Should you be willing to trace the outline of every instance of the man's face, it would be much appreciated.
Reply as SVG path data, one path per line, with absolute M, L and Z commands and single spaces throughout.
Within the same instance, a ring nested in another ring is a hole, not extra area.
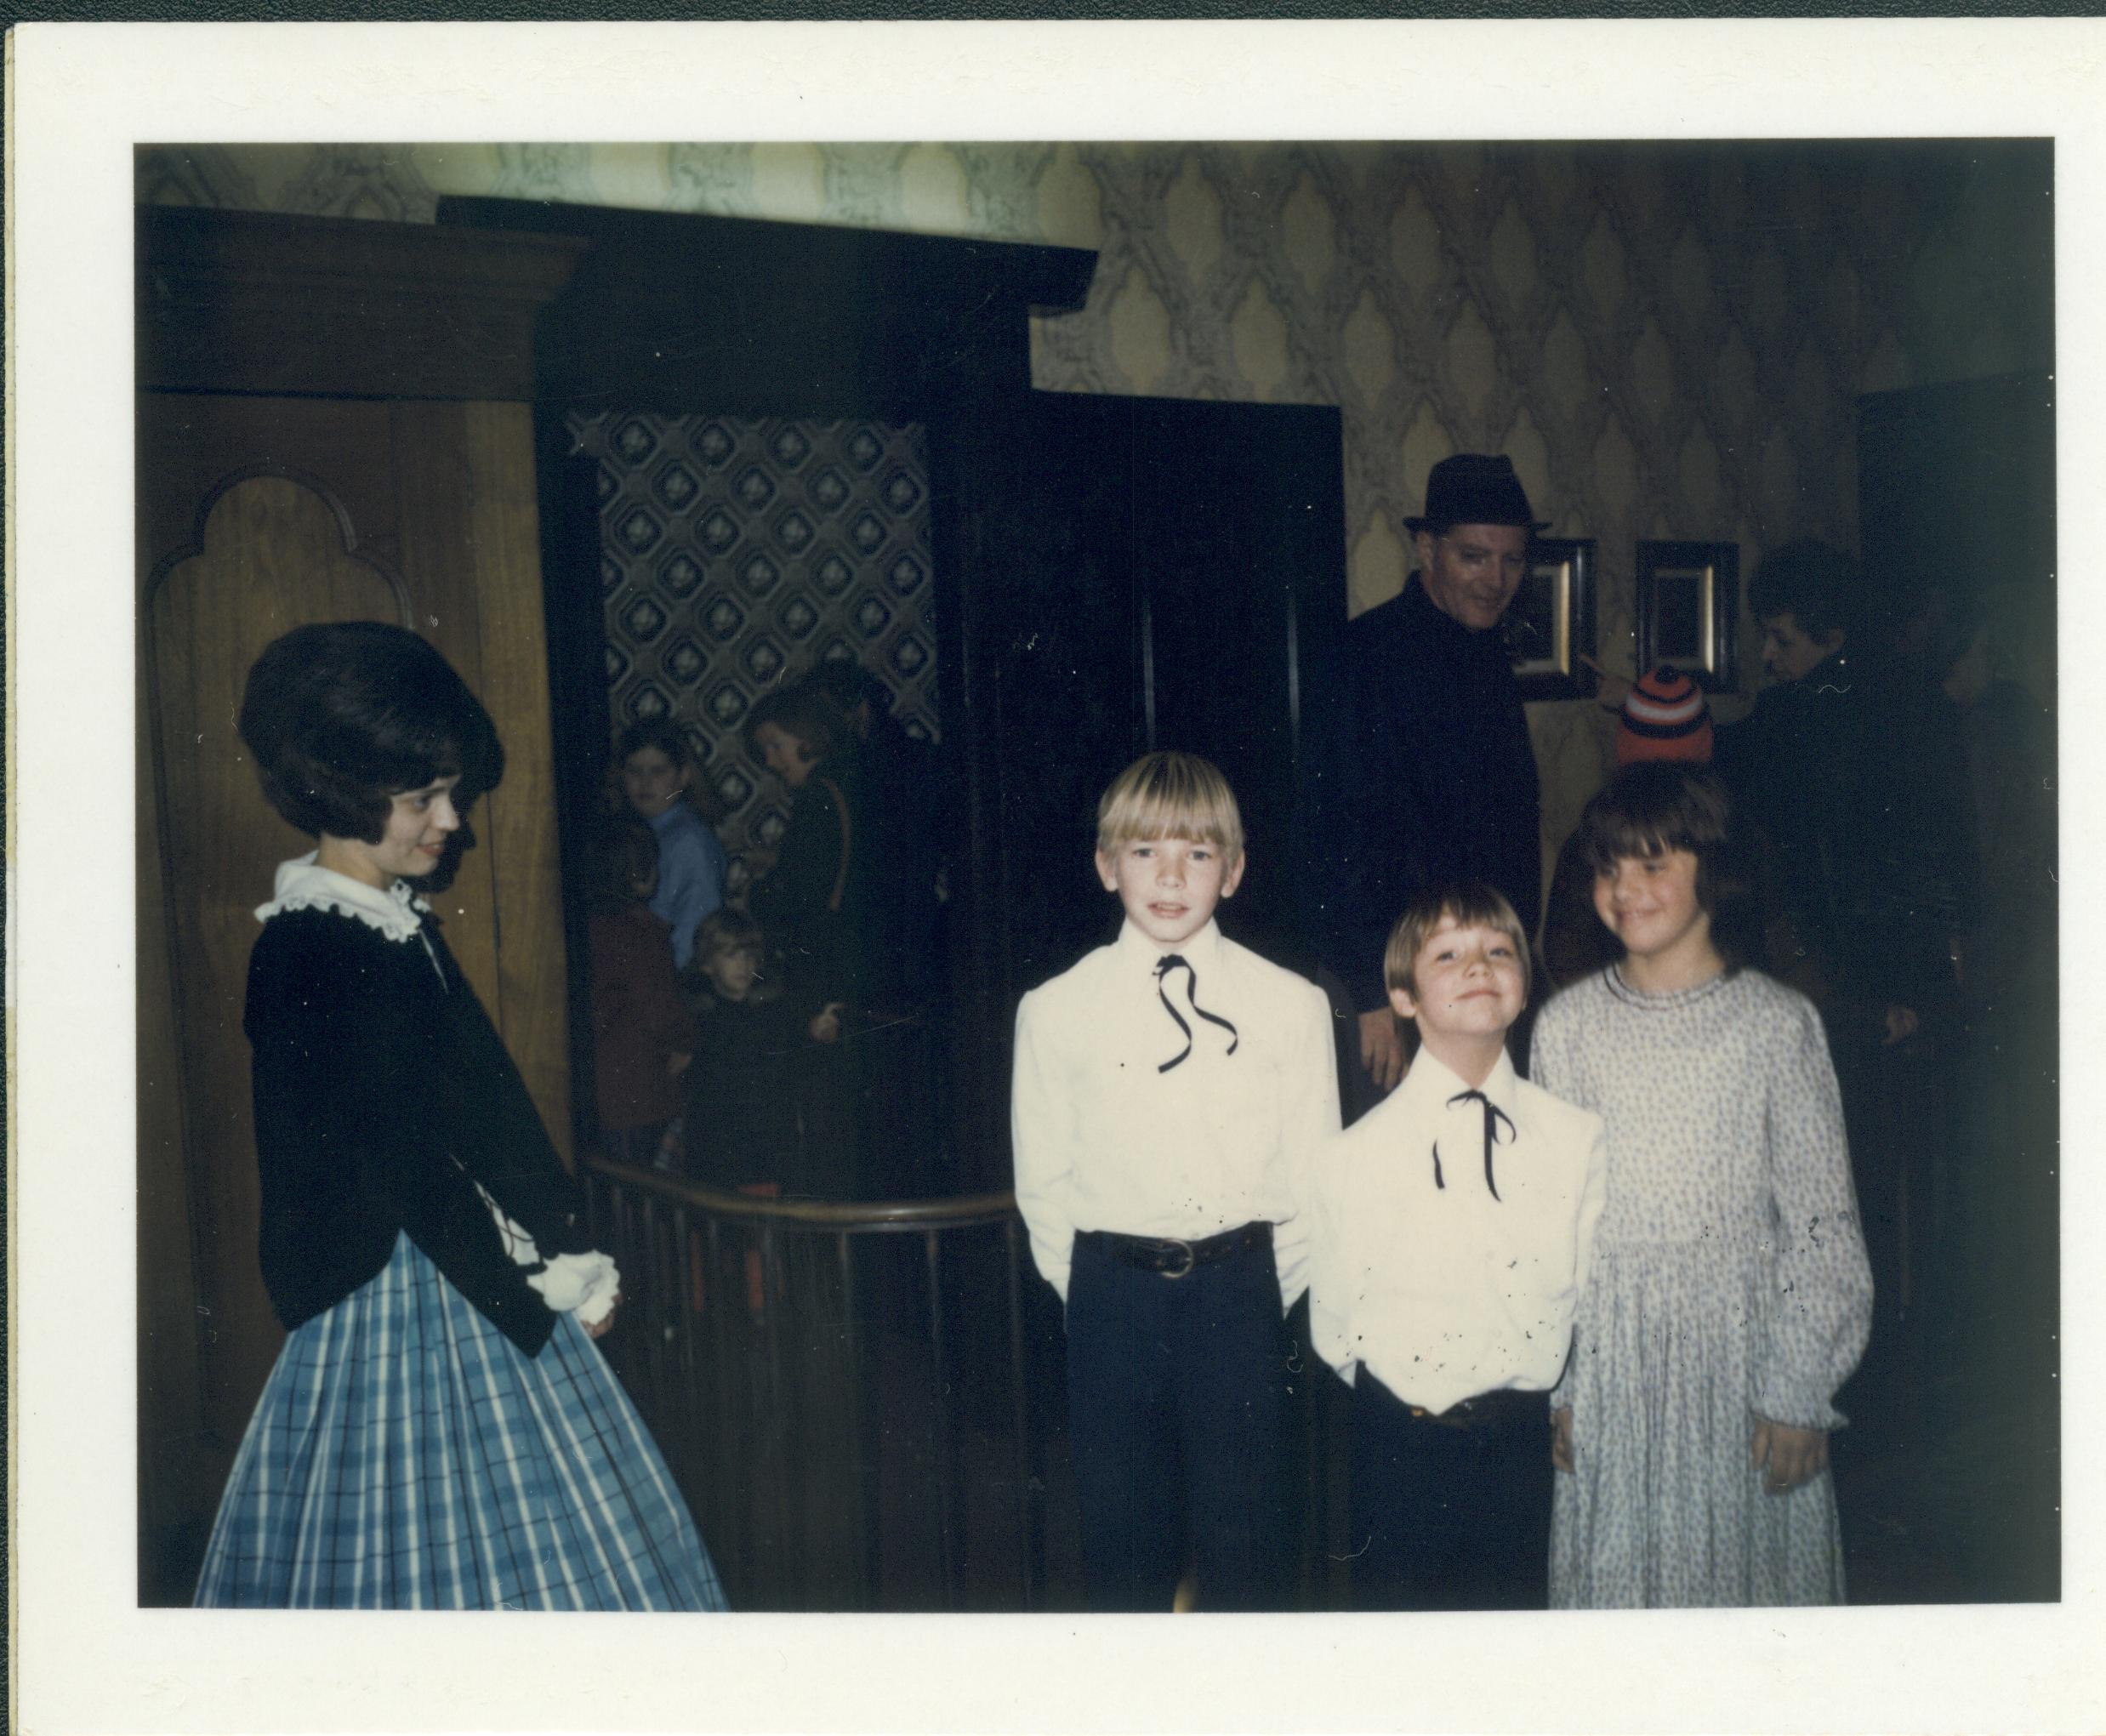
M 1496 627 L 1517 591 L 1525 573 L 1529 532 L 1522 526 L 1488 525 L 1455 526 L 1438 538 L 1421 530 L 1415 537 L 1422 582 L 1432 601 L 1443 612 L 1471 631 L 1486 631 Z
M 1762 657 L 1765 671 L 1773 682 L 1785 683 L 1799 681 L 1842 645 L 1844 635 L 1841 629 L 1832 629 L 1819 638 L 1809 635 L 1799 625 L 1790 612 L 1762 618 L 1763 640 Z

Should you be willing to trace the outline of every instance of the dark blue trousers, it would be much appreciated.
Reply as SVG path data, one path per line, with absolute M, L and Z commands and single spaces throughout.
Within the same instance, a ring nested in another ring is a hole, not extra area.
M 1553 1470 L 1545 1395 L 1498 1392 L 1478 1403 L 1466 1427 L 1415 1414 L 1363 1365 L 1352 1390 L 1352 1586 L 1355 1608 L 1369 1610 L 1540 1609 L 1545 1607 Z
M 1067 1312 L 1071 1444 L 1079 1506 L 1087 1598 L 1092 1610 L 1169 1611 L 1186 1561 L 1187 1528 L 1202 1609 L 1266 1609 L 1284 1607 L 1285 1482 L 1280 1469 L 1287 1370 L 1276 1266 L 1269 1244 L 1244 1250 L 1173 1278 L 1127 1266 L 1079 1236 L 1072 1266 Z

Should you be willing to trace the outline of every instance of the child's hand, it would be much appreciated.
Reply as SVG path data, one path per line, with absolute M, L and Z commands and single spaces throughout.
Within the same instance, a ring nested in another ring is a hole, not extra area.
M 691 1066 L 693 1057 L 692 1053 L 675 1053 L 669 1055 L 667 1062 L 669 1077 L 677 1079 Z
M 845 1003 L 829 1003 L 809 1022 L 808 1032 L 813 1041 L 829 1044 L 838 1040 L 841 1033 L 841 1016 L 845 1010 Z
M 1756 1470 L 1765 1471 L 1765 1490 L 1771 1494 L 1783 1494 L 1814 1479 L 1828 1466 L 1828 1435 L 1825 1430 L 1798 1428 L 1757 1417 L 1751 1442 L 1751 1462 Z
M 1570 1474 L 1574 1471 L 1573 1434 L 1573 1412 L 1568 1405 L 1552 1411 L 1552 1426 L 1551 1461 L 1557 1471 Z

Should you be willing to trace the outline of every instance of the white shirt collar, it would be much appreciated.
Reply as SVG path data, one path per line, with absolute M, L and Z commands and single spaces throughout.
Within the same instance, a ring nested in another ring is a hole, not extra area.
M 1216 923 L 1210 918 L 1204 928 L 1171 950 L 1187 960 L 1204 980 L 1205 970 L 1221 958 L 1221 936 Z M 1166 952 L 1129 919 L 1124 921 L 1115 945 L 1123 957 L 1131 957 L 1138 965 L 1151 975 Z
M 1401 1091 L 1410 1093 L 1415 1110 L 1430 1115 L 1444 1111 L 1450 1098 L 1471 1088 L 1450 1068 L 1422 1046 L 1412 1062 Z M 1494 1105 L 1511 1117 L 1517 1090 L 1517 1078 L 1510 1056 L 1503 1049 L 1499 1059 L 1479 1090 Z
M 404 880 L 396 879 L 389 889 L 376 888 L 317 863 L 316 851 L 282 863 L 277 869 L 272 901 L 257 908 L 254 914 L 259 922 L 284 911 L 311 908 L 327 909 L 354 917 L 395 941 L 406 942 L 419 934 L 422 914 L 430 908 Z

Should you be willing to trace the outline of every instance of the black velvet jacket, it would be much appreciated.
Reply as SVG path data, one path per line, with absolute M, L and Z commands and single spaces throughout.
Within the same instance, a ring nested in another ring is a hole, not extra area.
M 1319 842 L 1324 905 L 1319 919 L 1322 954 L 1363 1012 L 1383 1005 L 1382 955 L 1389 930 L 1413 896 L 1434 882 L 1466 878 L 1487 880 L 1506 895 L 1531 932 L 1538 917 L 1541 881 L 1539 777 L 1522 700 L 1501 633 L 1470 631 L 1437 607 L 1414 572 L 1400 596 L 1360 615 L 1346 629 L 1350 740 L 1331 779 L 1340 791 Z
M 514 1062 L 434 925 L 401 941 L 347 914 L 307 907 L 271 916 L 251 953 L 244 1027 L 252 1046 L 255 1123 L 261 1184 L 260 1266 L 277 1315 L 288 1330 L 324 1311 L 381 1272 L 403 1231 L 448 1280 L 528 1356 L 539 1352 L 555 1317 L 516 1264 L 474 1184 L 479 1181 L 545 1255 L 588 1251 L 579 1191 L 554 1150 Z
M 787 968 L 788 993 L 807 1020 L 831 1001 L 859 1005 L 866 993 L 863 964 L 870 919 L 868 891 L 873 859 L 858 761 L 852 754 L 841 752 L 818 763 L 796 793 L 774 865 L 752 885 L 748 903 L 770 948 L 780 953 Z

